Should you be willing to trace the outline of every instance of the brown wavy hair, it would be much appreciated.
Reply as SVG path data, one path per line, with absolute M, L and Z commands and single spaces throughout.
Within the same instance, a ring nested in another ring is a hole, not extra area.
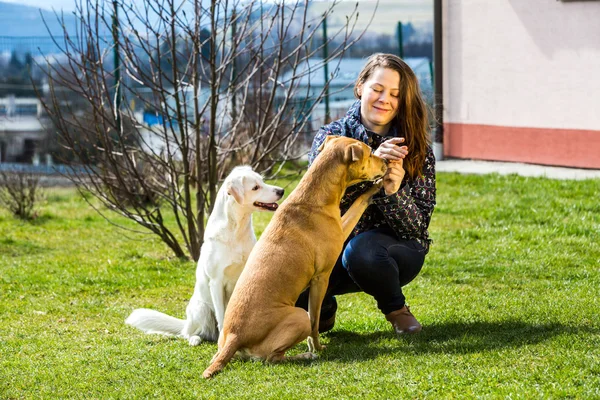
M 423 98 L 416 76 L 410 67 L 397 55 L 383 53 L 375 53 L 367 59 L 366 64 L 360 72 L 354 87 L 355 98 L 361 99 L 357 89 L 366 82 L 377 68 L 387 68 L 398 72 L 400 76 L 399 96 L 398 109 L 394 121 L 397 131 L 397 135 L 404 138 L 409 150 L 407 158 L 404 159 L 403 166 L 411 180 L 417 176 L 422 175 L 423 167 L 427 153 L 427 148 L 431 141 L 429 131 L 429 109 Z

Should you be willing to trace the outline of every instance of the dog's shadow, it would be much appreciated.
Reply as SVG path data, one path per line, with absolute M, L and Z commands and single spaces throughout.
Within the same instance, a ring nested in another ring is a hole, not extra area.
M 345 330 L 334 330 L 326 334 L 328 338 L 327 349 L 323 354 L 325 360 L 332 361 L 356 361 L 372 359 L 384 354 L 409 354 L 416 355 L 437 353 L 444 354 L 466 354 L 520 347 L 539 343 L 560 335 L 599 334 L 600 330 L 588 327 L 565 325 L 559 323 L 537 324 L 531 324 L 520 321 L 503 321 L 499 322 L 447 323 L 427 325 L 420 334 L 397 337 L 392 331 L 379 331 L 368 333 L 358 333 Z

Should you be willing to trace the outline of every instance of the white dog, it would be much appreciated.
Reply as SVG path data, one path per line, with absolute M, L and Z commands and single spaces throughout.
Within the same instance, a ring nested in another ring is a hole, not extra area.
M 182 320 L 151 309 L 135 309 L 125 322 L 145 332 L 180 336 L 186 338 L 192 346 L 200 344 L 202 340 L 216 341 L 222 326 L 226 307 L 235 285 L 246 263 L 248 256 L 256 242 L 251 215 L 254 210 L 264 210 L 273 211 L 278 208 L 276 202 L 282 198 L 284 192 L 282 188 L 265 184 L 261 176 L 255 172 L 248 166 L 235 167 L 225 180 L 217 195 L 214 208 L 207 222 L 203 243 L 196 271 L 196 283 L 193 294 L 186 310 L 187 320 Z

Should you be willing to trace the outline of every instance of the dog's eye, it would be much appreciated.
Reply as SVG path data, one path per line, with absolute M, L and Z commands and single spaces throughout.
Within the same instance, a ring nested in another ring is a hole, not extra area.
M 261 188 L 259 187 L 261 186 L 258 185 L 254 186 L 252 190 L 255 191 L 259 190 Z

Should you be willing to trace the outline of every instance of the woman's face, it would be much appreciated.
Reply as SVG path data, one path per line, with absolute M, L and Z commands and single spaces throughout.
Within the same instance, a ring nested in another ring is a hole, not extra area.
M 361 117 L 363 125 L 368 129 L 378 134 L 383 135 L 387 134 L 398 109 L 400 86 L 400 76 L 398 72 L 394 70 L 378 66 L 363 84 L 358 86 L 358 93 L 361 99 Z

